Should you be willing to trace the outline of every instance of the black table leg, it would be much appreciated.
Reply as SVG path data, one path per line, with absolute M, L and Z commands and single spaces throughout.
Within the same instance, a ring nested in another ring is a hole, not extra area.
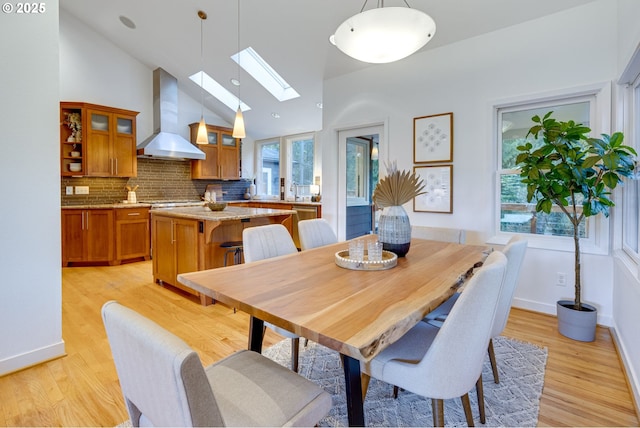
M 264 326 L 264 321 L 253 316 L 251 316 L 250 319 L 249 334 L 249 338 L 248 349 L 256 352 L 261 353 L 262 347 L 263 336 Z
M 361 381 L 360 361 L 349 356 L 341 354 L 345 376 L 346 396 L 349 426 L 365 426 L 364 421 L 364 416 Z

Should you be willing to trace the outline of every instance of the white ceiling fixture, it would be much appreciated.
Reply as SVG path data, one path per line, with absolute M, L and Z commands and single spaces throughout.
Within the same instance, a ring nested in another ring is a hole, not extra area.
M 238 97 L 234 95 L 215 80 L 204 71 L 200 71 L 188 77 L 195 83 L 203 87 L 205 91 L 206 91 L 217 99 L 233 111 L 235 112 L 239 103 L 243 112 L 246 111 L 251 110 L 250 106 L 240 101 Z
M 330 38 L 330 42 L 347 55 L 363 62 L 372 63 L 387 63 L 397 61 L 409 56 L 427 44 L 432 38 L 436 30 L 436 23 L 428 14 L 416 9 L 412 9 L 405 0 L 406 7 L 384 7 L 384 0 L 379 0 L 377 8 L 363 11 L 368 0 L 366 0 L 360 12 L 344 21 Z
M 278 100 L 282 102 L 291 99 L 296 98 L 300 96 L 295 89 L 284 80 L 257 52 L 251 46 L 235 54 L 231 58 L 238 64 Z
M 208 134 L 204 117 L 204 107 L 203 88 L 202 81 L 203 77 L 201 73 L 200 91 L 201 97 L 201 119 L 197 131 L 196 144 L 208 144 Z M 203 11 L 199 10 L 197 14 L 200 19 L 200 34 L 201 38 L 200 43 L 200 51 L 201 69 L 204 70 L 203 63 L 203 23 L 207 18 L 207 14 Z

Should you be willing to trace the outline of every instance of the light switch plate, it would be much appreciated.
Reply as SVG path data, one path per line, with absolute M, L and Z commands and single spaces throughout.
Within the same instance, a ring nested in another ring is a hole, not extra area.
M 74 194 L 74 190 L 73 186 L 66 186 L 66 195 L 72 195 Z
M 89 194 L 89 186 L 75 186 L 75 194 Z

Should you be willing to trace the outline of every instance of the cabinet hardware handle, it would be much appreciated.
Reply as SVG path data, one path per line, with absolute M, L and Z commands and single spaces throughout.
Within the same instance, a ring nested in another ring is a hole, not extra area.
M 115 158 L 115 175 L 118 175 L 118 158 Z
M 81 213 L 81 230 L 85 230 L 85 213 L 83 210 Z
M 86 211 L 86 230 L 89 230 L 89 213 L 90 212 Z
M 109 159 L 110 165 L 110 170 L 109 174 L 112 175 L 113 175 L 113 159 L 111 158 Z
M 134 213 L 128 213 L 128 216 L 137 216 L 141 214 L 138 212 Z
M 174 232 L 175 226 L 173 221 L 171 221 L 171 244 L 173 245 L 175 241 L 174 236 Z

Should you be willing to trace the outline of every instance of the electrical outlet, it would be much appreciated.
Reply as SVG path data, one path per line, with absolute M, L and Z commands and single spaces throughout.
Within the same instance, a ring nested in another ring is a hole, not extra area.
M 80 194 L 89 194 L 89 186 L 75 186 L 75 194 L 79 195 Z
M 66 186 L 66 195 L 72 195 L 74 194 L 74 190 L 73 186 Z
M 567 282 L 566 273 L 562 272 L 557 272 L 557 280 L 556 285 L 559 286 L 566 286 Z

